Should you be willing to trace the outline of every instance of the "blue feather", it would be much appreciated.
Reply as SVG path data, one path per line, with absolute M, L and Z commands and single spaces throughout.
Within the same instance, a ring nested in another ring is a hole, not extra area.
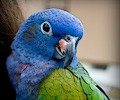
M 37 92 L 41 82 L 46 77 L 55 69 L 57 68 L 64 67 L 64 62 L 61 60 L 57 60 L 53 59 L 54 52 L 55 48 L 55 46 L 59 41 L 62 38 L 67 35 L 72 35 L 70 36 L 78 37 L 78 41 L 75 45 L 75 50 L 72 63 L 71 62 L 71 66 L 75 67 L 77 65 L 76 50 L 76 49 L 78 42 L 82 37 L 84 32 L 82 24 L 80 20 L 69 13 L 59 9 L 53 8 L 51 9 L 47 9 L 32 15 L 27 19 L 23 23 L 18 31 L 14 40 L 11 46 L 12 52 L 12 54 L 8 57 L 7 62 L 6 62 L 9 75 L 12 83 L 16 91 L 17 97 L 18 100 L 24 99 L 28 99 L 30 98 L 34 100 L 37 96 Z M 41 24 L 46 21 L 49 22 L 51 26 L 53 35 L 51 36 L 46 35 L 42 33 L 41 28 Z M 21 72 L 20 73 L 20 69 L 26 64 L 30 64 L 30 67 L 26 68 Z

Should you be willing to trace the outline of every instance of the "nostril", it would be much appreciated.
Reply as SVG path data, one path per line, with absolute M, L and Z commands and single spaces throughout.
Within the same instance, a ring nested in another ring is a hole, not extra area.
M 70 40 L 70 38 L 71 37 L 67 36 L 67 40 Z
M 67 42 L 70 42 L 71 40 L 70 36 L 66 36 L 65 39 Z

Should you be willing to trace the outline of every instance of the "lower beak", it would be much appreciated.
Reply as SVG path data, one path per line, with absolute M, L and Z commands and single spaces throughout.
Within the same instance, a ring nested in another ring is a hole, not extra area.
M 64 67 L 66 67 L 70 65 L 72 61 L 75 51 L 75 47 L 76 41 L 79 39 L 77 37 L 73 37 L 73 36 L 68 35 L 64 37 L 58 42 L 60 43 L 56 44 L 55 49 L 54 56 L 53 57 L 58 60 L 60 60 L 64 62 Z

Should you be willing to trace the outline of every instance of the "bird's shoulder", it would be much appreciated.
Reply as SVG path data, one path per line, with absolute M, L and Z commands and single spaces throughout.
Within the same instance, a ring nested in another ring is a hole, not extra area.
M 68 67 L 68 70 L 71 71 L 72 74 L 79 78 L 80 82 L 81 85 L 83 90 L 86 95 L 88 100 L 109 100 L 108 96 L 106 94 L 102 88 L 98 86 L 98 85 L 92 78 L 89 74 L 87 70 L 83 67 L 81 63 L 78 63 L 77 67 L 76 68 Z

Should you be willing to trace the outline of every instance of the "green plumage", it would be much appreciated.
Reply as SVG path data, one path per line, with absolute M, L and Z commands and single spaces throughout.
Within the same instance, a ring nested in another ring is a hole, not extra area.
M 70 66 L 65 69 L 60 68 L 53 71 L 52 74 L 47 77 L 42 83 L 39 90 L 39 100 L 108 100 L 107 96 L 101 91 L 96 87 L 97 85 L 89 75 L 87 71 L 83 68 L 81 64 L 79 63 L 77 67 L 75 68 L 70 67 Z

